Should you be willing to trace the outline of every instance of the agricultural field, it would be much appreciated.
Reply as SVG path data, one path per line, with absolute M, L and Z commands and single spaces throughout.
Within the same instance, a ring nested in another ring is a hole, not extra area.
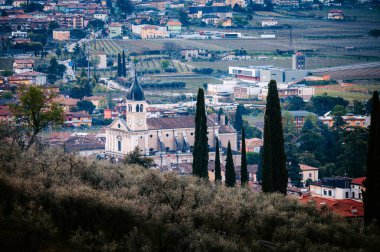
M 115 40 L 104 39 L 100 40 L 92 41 L 91 46 L 91 50 L 96 51 L 102 51 L 108 54 L 109 55 L 117 55 L 117 54 L 122 52 L 123 49 L 117 44 Z
M 156 74 L 163 73 L 163 69 L 161 63 L 164 60 L 157 60 L 151 59 L 153 60 L 147 60 L 139 62 L 137 66 L 139 70 L 139 71 L 143 71 L 152 74 Z M 192 70 L 192 66 L 187 64 L 187 63 L 180 62 L 179 60 L 167 60 L 168 64 L 169 62 L 169 67 L 178 69 L 176 73 L 181 74 L 190 74 L 192 73 L 191 68 Z
M 354 100 L 366 101 L 372 96 L 372 92 L 376 90 L 379 91 L 380 89 L 380 81 L 375 79 L 372 83 L 366 84 L 361 84 L 360 82 L 349 84 L 336 85 L 326 86 L 319 86 L 315 87 L 315 94 L 318 95 L 326 94 L 330 96 L 341 97 L 351 102 Z
M 169 76 L 171 77 L 152 77 L 149 82 L 153 82 L 157 81 L 164 82 L 185 82 L 186 84 L 186 88 L 182 90 L 176 90 L 176 92 L 181 93 L 196 93 L 196 92 L 199 88 L 203 88 L 204 84 L 211 83 L 221 83 L 223 82 L 219 79 L 207 76 L 196 75 L 187 77 L 180 77 L 182 76 L 177 77 L 174 75 Z M 152 95 L 155 93 L 150 91 L 147 91 L 147 93 Z M 171 91 L 167 91 L 168 93 L 172 93 Z M 165 94 L 165 91 L 161 92 Z

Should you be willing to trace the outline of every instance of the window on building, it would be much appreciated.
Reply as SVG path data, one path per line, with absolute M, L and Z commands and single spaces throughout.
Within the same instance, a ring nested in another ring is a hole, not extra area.
M 352 198 L 355 198 L 355 192 L 352 192 Z
M 362 193 L 359 193 L 359 199 L 362 199 Z
M 140 112 L 143 112 L 143 104 L 141 104 L 140 107 Z
M 121 128 L 121 126 L 122 125 L 118 124 L 118 128 Z
M 327 195 L 327 191 L 325 189 L 323 192 L 324 195 Z
M 169 137 L 169 134 L 166 134 L 166 137 Z
M 118 151 L 121 152 L 122 144 L 121 146 L 121 141 L 120 140 L 116 143 L 118 143 Z
M 152 136 L 154 135 L 150 135 L 150 138 L 154 137 Z
M 345 192 L 345 198 L 349 198 L 349 192 Z
M 136 108 L 136 112 L 139 112 L 139 105 L 137 103 Z
M 329 197 L 330 196 L 332 196 L 332 191 L 330 189 L 328 192 Z
M 194 133 L 193 132 L 189 134 L 191 135 L 192 137 Z
M 312 176 L 312 173 L 309 173 L 309 178 L 313 177 Z

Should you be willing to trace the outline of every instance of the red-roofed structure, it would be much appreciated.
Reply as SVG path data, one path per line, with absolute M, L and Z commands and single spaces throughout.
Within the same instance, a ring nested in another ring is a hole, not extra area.
M 363 203 L 350 199 L 341 199 L 343 200 L 330 199 L 319 197 L 314 197 L 304 197 L 300 198 L 300 202 L 303 204 L 313 204 L 319 209 L 323 212 L 323 207 L 325 207 L 336 214 L 346 218 L 363 218 L 364 214 L 364 212 Z

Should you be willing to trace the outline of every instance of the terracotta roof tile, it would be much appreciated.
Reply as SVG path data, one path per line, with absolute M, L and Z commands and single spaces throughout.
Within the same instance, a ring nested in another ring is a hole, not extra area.
M 150 130 L 161 129 L 167 129 L 188 128 L 195 128 L 195 120 L 194 116 L 182 116 L 184 117 L 163 118 L 147 118 L 148 129 Z M 211 127 L 215 125 L 215 123 L 212 119 L 208 117 L 207 123 L 208 127 Z
M 351 181 L 352 184 L 361 185 L 363 185 L 363 183 L 366 178 L 367 177 L 358 177 L 360 178 L 356 178 Z

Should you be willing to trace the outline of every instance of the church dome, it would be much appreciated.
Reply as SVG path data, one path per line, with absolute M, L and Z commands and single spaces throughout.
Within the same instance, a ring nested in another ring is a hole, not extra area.
M 129 92 L 127 94 L 127 98 L 128 100 L 141 101 L 145 100 L 144 93 L 141 87 L 138 82 L 136 74 L 135 73 L 135 78 L 134 82 L 130 88 Z

